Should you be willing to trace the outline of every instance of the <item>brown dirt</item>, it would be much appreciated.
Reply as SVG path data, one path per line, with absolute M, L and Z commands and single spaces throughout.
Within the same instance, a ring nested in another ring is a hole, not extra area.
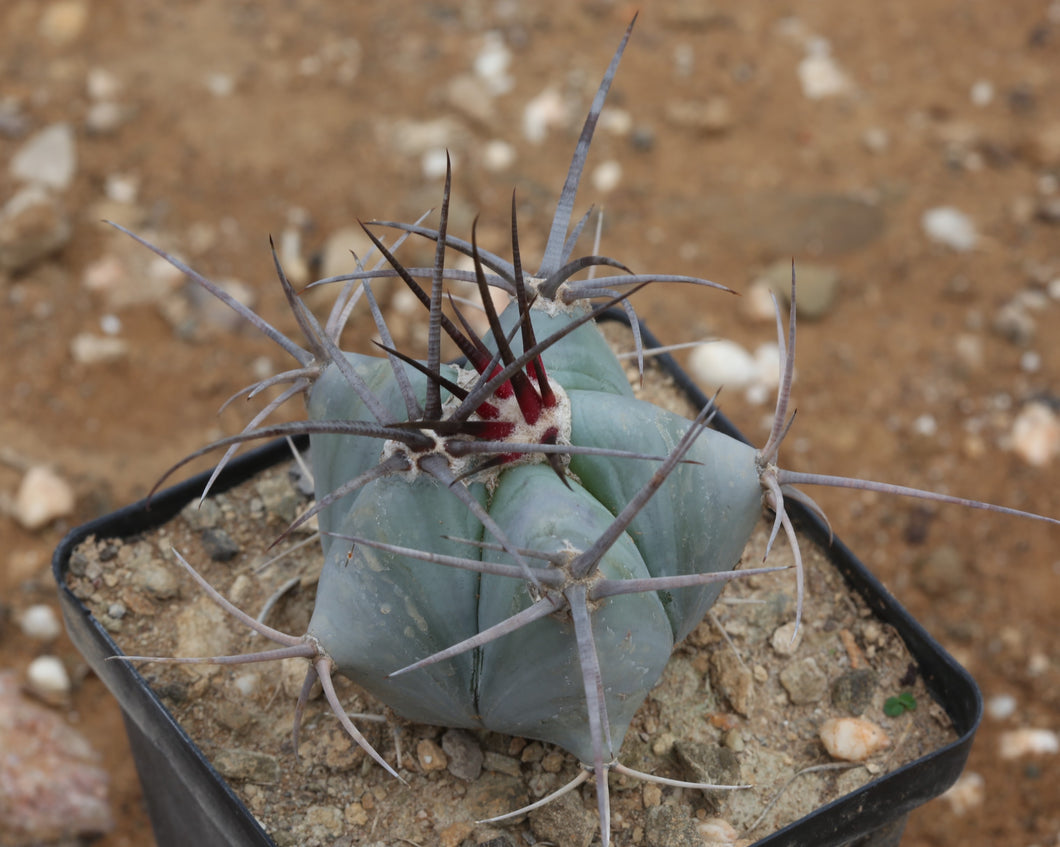
M 331 232 L 362 217 L 414 218 L 438 201 L 438 187 L 384 130 L 396 120 L 453 116 L 462 133 L 454 143 L 457 232 L 481 212 L 483 243 L 501 250 L 511 188 L 519 186 L 525 255 L 538 252 L 574 137 L 556 130 L 539 146 L 520 136 L 521 107 L 550 83 L 576 98 L 580 114 L 634 7 L 604 3 L 511 6 L 282 3 L 93 2 L 85 29 L 67 45 L 51 44 L 38 30 L 45 3 L 15 0 L 0 11 L 0 61 L 6 88 L 35 128 L 68 119 L 78 128 L 78 173 L 65 197 L 75 234 L 61 255 L 1 283 L 0 437 L 6 462 L 47 461 L 76 485 L 79 510 L 66 522 L 32 534 L 0 518 L 0 665 L 23 670 L 41 647 L 21 639 L 10 615 L 35 600 L 52 600 L 46 559 L 65 528 L 141 496 L 161 470 L 220 431 L 233 431 L 244 410 L 212 416 L 263 353 L 280 360 L 250 333 L 177 333 L 152 303 L 118 311 L 131 355 L 116 363 L 86 366 L 72 360 L 68 340 L 116 310 L 81 284 L 88 263 L 123 248 L 99 218 L 123 213 L 135 228 L 169 240 L 210 277 L 236 276 L 253 286 L 260 312 L 283 328 L 291 326 L 271 271 L 265 236 L 285 229 L 291 208 L 305 209 L 307 255 Z M 795 400 L 800 412 L 785 455 L 788 466 L 937 488 L 1055 515 L 1060 513 L 1054 465 L 1035 469 L 998 445 L 1020 405 L 1035 395 L 1058 396 L 1060 318 L 1055 301 L 1036 314 L 1038 371 L 1020 368 L 1023 349 L 989 330 L 998 308 L 1011 297 L 1060 276 L 1057 230 L 1034 210 L 1060 170 L 1055 138 L 1060 105 L 1060 29 L 1054 5 L 943 0 L 864 5 L 825 0 L 795 10 L 807 30 L 826 37 L 857 93 L 815 102 L 801 95 L 795 69 L 804 52 L 782 21 L 792 10 L 765 2 L 660 2 L 643 11 L 610 100 L 654 134 L 650 150 L 636 150 L 627 138 L 601 133 L 589 166 L 614 157 L 624 166 L 621 186 L 608 196 L 602 247 L 637 268 L 704 275 L 744 291 L 757 270 L 777 259 L 823 262 L 842 274 L 840 297 L 824 319 L 801 325 Z M 816 495 L 839 532 L 937 638 L 970 667 L 987 696 L 1012 693 L 1019 705 L 1012 719 L 986 721 L 968 766 L 987 780 L 983 804 L 959 817 L 944 800 L 912 815 L 906 844 L 1048 844 L 1060 828 L 1055 804 L 1058 757 L 1001 760 L 997 736 L 1010 726 L 1052 726 L 1060 709 L 1056 621 L 1060 615 L 1055 529 L 976 512 L 826 491 Z M 69 715 L 96 741 L 112 771 L 118 828 L 101 846 L 151 843 L 117 710 L 96 680 L 79 683 Z M 639 295 L 636 307 L 660 337 L 685 340 L 721 332 L 748 345 L 770 340 L 771 328 L 743 316 L 735 297 L 677 289 Z M 468 69 L 489 29 L 502 30 L 515 55 L 512 91 L 495 99 L 488 126 L 455 114 L 444 98 L 445 82 Z M 98 66 L 115 74 L 136 114 L 114 134 L 85 134 L 86 72 Z M 929 244 L 919 225 L 923 210 L 954 204 L 977 222 L 983 239 L 974 252 L 957 253 Z M 722 133 L 708 134 L 668 121 L 668 104 L 716 96 L 727 101 L 731 120 Z M 823 233 L 810 225 L 825 204 L 798 205 L 791 197 L 851 193 L 875 203 L 885 225 L 833 213 Z M 103 202 L 103 181 L 110 174 L 132 174 L 140 180 L 138 206 L 124 211 Z M 923 578 L 922 561 L 944 544 L 955 549 L 964 569 L 946 584 Z M 516 147 L 516 164 L 496 175 L 479 166 L 482 142 L 500 137 Z M 764 412 L 731 393 L 723 406 L 753 440 L 762 441 Z M 209 94 L 203 78 L 214 71 L 232 74 L 236 91 L 225 99 Z M 360 43 L 359 69 L 351 82 L 343 82 L 342 40 Z M 986 107 L 972 104 L 968 91 L 978 79 L 992 80 L 996 96 Z M 981 364 L 968 366 L 957 349 L 965 333 L 982 344 Z M 871 128 L 885 129 L 890 144 L 875 155 L 861 141 Z M 913 421 L 932 415 L 938 431 L 929 438 L 913 435 Z M 676 75 L 675 49 L 694 54 L 693 74 Z M 0 490 L 13 493 L 20 474 L 0 465 Z M 0 136 L 0 160 L 8 161 L 22 141 Z M 4 198 L 14 186 L 5 170 L 0 176 Z M 586 184 L 578 208 L 597 197 Z M 192 237 L 205 224 L 213 241 Z M 76 667 L 71 646 L 57 651 Z

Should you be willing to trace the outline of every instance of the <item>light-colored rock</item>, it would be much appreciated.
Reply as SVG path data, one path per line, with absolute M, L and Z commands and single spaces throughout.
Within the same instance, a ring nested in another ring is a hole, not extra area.
M 1009 437 L 1011 448 L 1019 457 L 1029 464 L 1036 467 L 1045 467 L 1060 455 L 1060 417 L 1048 406 L 1039 402 L 1032 402 L 1025 405 L 1014 421 Z
M 964 771 L 954 785 L 941 795 L 941 798 L 948 802 L 952 811 L 958 816 L 962 816 L 982 805 L 985 793 L 985 780 L 980 774 L 972 771 Z
M 92 365 L 120 360 L 128 355 L 128 346 L 124 339 L 113 337 L 103 337 L 87 332 L 76 335 L 70 342 L 70 350 L 72 358 L 79 364 Z
M 74 43 L 83 34 L 89 15 L 89 8 L 86 0 L 57 0 L 46 7 L 38 25 L 38 32 L 45 40 L 56 46 L 63 47 Z
M 944 245 L 958 252 L 964 252 L 974 249 L 978 241 L 978 234 L 974 223 L 970 217 L 954 207 L 944 206 L 929 209 L 924 212 L 921 219 L 922 229 L 931 241 Z
M 831 308 L 838 293 L 840 281 L 839 271 L 831 266 L 802 262 L 798 262 L 795 267 L 797 284 L 796 303 L 799 318 L 818 319 L 826 315 Z M 776 296 L 779 302 L 786 306 L 790 305 L 792 266 L 790 260 L 779 260 L 768 267 L 756 280 L 765 283 Z
M 72 231 L 71 222 L 60 200 L 40 185 L 29 185 L 16 192 L 0 211 L 0 270 L 16 273 L 27 269 L 63 249 L 70 239 Z
M 758 366 L 753 356 L 737 342 L 724 339 L 720 339 L 700 345 L 693 350 L 689 359 L 689 366 L 695 378 L 710 387 L 745 388 L 757 381 L 759 374 Z
M 71 689 L 71 682 L 68 672 L 60 659 L 51 655 L 44 655 L 36 658 L 28 666 L 26 676 L 28 689 L 47 703 L 57 705 L 64 702 L 68 699 Z
M 445 770 L 448 765 L 448 758 L 442 748 L 434 741 L 430 739 L 421 739 L 417 744 L 417 758 L 422 771 L 427 772 Z
M 10 174 L 18 181 L 39 184 L 56 191 L 62 191 L 68 188 L 73 180 L 77 164 L 75 135 L 70 123 L 60 122 L 48 126 L 28 138 L 10 160 Z
M 62 631 L 62 626 L 56 613 L 52 606 L 45 604 L 34 604 L 26 609 L 19 615 L 18 620 L 21 632 L 27 637 L 39 641 L 50 641 L 58 637 Z
M 5 844 L 38 844 L 77 839 L 82 836 L 109 832 L 114 826 L 108 796 L 108 775 L 99 765 L 99 757 L 84 736 L 65 723 L 59 715 L 23 696 L 15 673 L 0 671 L 0 783 L 0 836 Z
M 75 506 L 75 494 L 69 483 L 48 467 L 41 465 L 30 468 L 22 478 L 14 503 L 14 518 L 25 528 L 32 531 L 42 528 L 54 520 L 71 514 Z
M 861 718 L 850 717 L 828 719 L 820 727 L 819 736 L 827 752 L 835 759 L 857 762 L 864 761 L 876 753 L 890 746 L 891 742 L 885 731 L 875 723 Z
M 514 82 L 508 72 L 513 56 L 501 33 L 494 31 L 484 33 L 482 44 L 473 62 L 474 74 L 487 85 L 490 94 L 495 95 L 505 94 L 512 89 Z
M 1003 732 L 999 740 L 999 751 L 1001 758 L 1008 759 L 1019 758 L 1030 755 L 1054 755 L 1060 752 L 1060 737 L 1055 731 L 1042 728 L 1020 728 L 1014 730 Z
M 591 173 L 591 182 L 594 189 L 601 194 L 606 194 L 616 189 L 622 181 L 622 166 L 617 160 L 608 160 L 597 165 Z
M 800 61 L 797 70 L 799 80 L 804 96 L 812 100 L 817 100 L 842 95 L 851 89 L 850 80 L 827 50 L 822 49 L 813 52 Z
M 1017 709 L 1018 704 L 1016 698 L 1009 694 L 998 694 L 988 698 L 985 705 L 987 714 L 992 718 L 996 720 L 1004 720 L 1014 715 Z
M 517 157 L 515 148 L 503 140 L 493 139 L 485 144 L 482 151 L 482 161 L 485 168 L 493 173 L 505 170 L 513 165 Z
M 525 105 L 523 116 L 523 132 L 526 139 L 533 143 L 541 143 L 551 129 L 564 126 L 568 120 L 568 111 L 567 106 L 561 94 L 555 89 L 550 87 L 544 90 Z

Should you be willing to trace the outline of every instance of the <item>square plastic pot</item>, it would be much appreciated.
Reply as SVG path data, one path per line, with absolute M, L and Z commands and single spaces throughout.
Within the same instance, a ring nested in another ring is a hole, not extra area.
M 106 661 L 121 652 L 104 628 L 65 584 L 73 551 L 85 538 L 129 538 L 163 525 L 202 492 L 208 475 L 200 475 L 157 494 L 148 506 L 144 500 L 75 529 L 60 543 L 52 560 L 67 631 L 89 665 L 119 701 L 158 845 L 162 847 L 184 847 L 189 844 L 240 847 L 275 847 L 275 843 L 189 737 L 130 663 Z M 982 697 L 973 679 L 900 605 L 837 537 L 830 544 L 828 531 L 815 516 L 789 502 L 788 510 L 801 529 L 828 552 L 829 560 L 880 619 L 894 627 L 907 646 L 930 693 L 951 719 L 958 736 L 957 740 L 871 782 L 755 843 L 755 847 L 810 845 L 817 847 L 893 847 L 899 843 L 909 812 L 942 793 L 956 781 L 964 766 L 982 714 Z M 224 491 L 291 457 L 288 445 L 281 441 L 252 452 L 230 464 L 213 486 L 215 492 Z M 656 358 L 697 408 L 708 399 L 667 354 Z M 712 426 L 734 438 L 744 438 L 728 420 L 718 414 Z M 645 347 L 660 346 L 642 327 Z M 620 313 L 611 319 L 626 321 Z

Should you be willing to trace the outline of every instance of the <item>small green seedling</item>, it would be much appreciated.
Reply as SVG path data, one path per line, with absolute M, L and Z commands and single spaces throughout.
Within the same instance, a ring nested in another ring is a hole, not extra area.
M 917 701 L 913 694 L 909 692 L 902 692 L 901 694 L 888 698 L 885 702 L 883 708 L 884 713 L 889 717 L 895 718 L 899 717 L 905 713 L 915 711 L 917 707 Z

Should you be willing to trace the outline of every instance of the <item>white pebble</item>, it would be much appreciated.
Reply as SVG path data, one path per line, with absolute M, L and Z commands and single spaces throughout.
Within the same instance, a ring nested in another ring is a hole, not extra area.
M 876 154 L 883 154 L 888 148 L 890 143 L 890 139 L 886 130 L 880 127 L 871 127 L 864 132 L 862 136 L 862 143 L 869 152 Z
M 564 125 L 567 118 L 567 108 L 561 95 L 555 88 L 547 88 L 525 105 L 523 116 L 523 130 L 525 138 L 534 143 L 541 143 L 551 128 Z
M 747 388 L 759 380 L 759 367 L 753 356 L 738 343 L 724 339 L 720 339 L 697 346 L 690 355 L 689 364 L 694 376 L 702 382 L 712 387 Z
M 258 690 L 261 680 L 260 675 L 255 673 L 244 673 L 237 676 L 233 681 L 235 688 L 244 696 L 249 696 L 253 694 Z
M 808 99 L 815 100 L 836 96 L 844 93 L 850 89 L 850 81 L 832 57 L 826 53 L 816 53 L 808 56 L 801 60 L 797 70 L 800 83 L 804 94 Z
M 29 138 L 12 157 L 9 170 L 16 180 L 40 184 L 57 191 L 65 190 L 72 182 L 76 169 L 76 151 L 74 131 L 69 123 L 55 123 L 41 130 Z
M 486 82 L 491 92 L 496 95 L 507 93 L 514 84 L 512 78 L 507 72 L 512 60 L 512 53 L 504 42 L 503 36 L 498 32 L 492 31 L 485 34 L 483 45 L 473 62 L 474 71 L 479 78 Z
M 425 178 L 429 180 L 433 180 L 440 179 L 445 176 L 450 158 L 446 150 L 441 148 L 434 148 L 424 152 L 421 158 L 421 170 Z
M 1020 355 L 1020 369 L 1026 373 L 1036 373 L 1040 370 L 1042 362 L 1040 354 L 1035 351 L 1026 351 Z
M 73 490 L 69 484 L 52 470 L 44 466 L 34 466 L 27 471 L 22 480 L 15 499 L 14 510 L 14 517 L 25 529 L 34 530 L 41 528 L 57 518 L 64 517 L 72 513 L 75 505 L 75 498 Z
M 71 686 L 70 678 L 61 660 L 54 656 L 47 655 L 36 658 L 31 662 L 27 671 L 27 679 L 28 687 L 36 694 L 47 700 L 53 700 L 64 697 L 69 693 Z
M 994 86 L 989 80 L 977 80 L 971 87 L 969 97 L 974 106 L 984 107 L 990 104 L 994 97 Z
M 214 96 L 218 98 L 222 98 L 230 96 L 235 91 L 235 80 L 232 75 L 218 72 L 208 74 L 205 78 L 204 83 L 208 91 Z
M 1007 694 L 1001 694 L 990 697 L 986 703 L 986 710 L 991 717 L 998 720 L 1002 720 L 1011 716 L 1015 713 L 1017 706 L 1017 702 L 1014 696 Z
M 925 413 L 919 416 L 913 421 L 912 428 L 917 435 L 924 437 L 930 437 L 935 435 L 938 430 L 937 420 L 930 414 Z
M 796 633 L 796 627 L 794 621 L 789 621 L 776 629 L 773 633 L 771 639 L 771 646 L 778 655 L 785 656 L 794 655 L 801 643 L 803 630 L 801 627 Z
M 36 604 L 26 609 L 19 618 L 20 629 L 26 637 L 42 641 L 49 641 L 58 637 L 62 630 L 61 624 L 53 608 L 46 604 Z
M 922 228 L 929 239 L 961 252 L 973 249 L 977 242 L 978 236 L 973 222 L 966 214 L 952 207 L 935 207 L 924 212 L 921 220 Z
M 92 67 L 86 75 L 86 91 L 89 97 L 94 100 L 111 100 L 117 97 L 121 90 L 121 84 L 117 76 L 107 69 L 100 67 Z
M 985 782 L 982 776 L 975 772 L 967 771 L 962 774 L 953 786 L 941 795 L 949 802 L 952 810 L 956 815 L 960 816 L 982 805 L 985 792 Z
M 503 171 L 510 167 L 516 161 L 516 152 L 513 146 L 502 140 L 495 139 L 488 142 L 483 149 L 483 163 L 487 170 L 494 172 Z
M 105 337 L 86 332 L 77 334 L 70 342 L 71 357 L 80 364 L 91 365 L 117 361 L 125 357 L 128 352 L 128 346 L 125 340 L 113 336 Z
M 110 174 L 105 178 L 104 191 L 108 199 L 118 203 L 131 204 L 136 201 L 139 189 L 139 181 L 138 177 L 125 174 Z
M 601 193 L 608 193 L 617 188 L 621 181 L 622 175 L 622 169 L 620 163 L 614 160 L 609 160 L 600 164 L 593 170 L 591 179 L 594 189 Z
M 829 755 L 836 759 L 859 762 L 890 746 L 890 739 L 880 726 L 861 718 L 845 717 L 826 720 L 819 729 L 819 736 Z
M 776 342 L 766 342 L 757 346 L 753 355 L 758 373 L 757 378 L 758 383 L 768 389 L 773 389 L 779 386 L 781 369 L 780 350 Z
M 112 313 L 108 313 L 101 316 L 99 322 L 101 331 L 106 335 L 111 336 L 118 335 L 122 329 L 122 322 L 119 316 Z
M 1026 462 L 1034 467 L 1043 467 L 1047 465 L 1060 454 L 1060 419 L 1054 411 L 1042 402 L 1032 402 L 1025 405 L 1016 418 L 1009 436 L 1009 441 L 1012 450 Z
M 1045 754 L 1057 754 L 1060 750 L 1060 738 L 1055 731 L 1044 729 L 1023 728 L 1002 733 L 999 742 L 999 750 L 1001 758 L 1006 759 L 1018 758 L 1026 755 Z

